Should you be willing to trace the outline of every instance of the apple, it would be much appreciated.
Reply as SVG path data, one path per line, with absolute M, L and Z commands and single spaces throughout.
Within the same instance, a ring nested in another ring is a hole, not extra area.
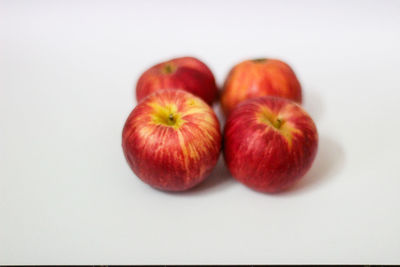
M 242 62 L 233 67 L 229 73 L 225 81 L 221 98 L 221 104 L 226 117 L 232 111 L 237 104 L 244 100 L 251 98 L 265 96 L 276 96 L 286 98 L 301 103 L 302 97 L 301 86 L 295 74 L 289 65 L 279 60 L 273 59 L 259 58 L 261 59 L 247 60 Z
M 238 105 L 229 116 L 224 131 L 224 158 L 227 166 L 231 173 L 236 179 L 252 189 L 263 192 L 274 193 L 287 189 L 302 177 L 310 168 L 316 155 L 318 144 L 318 135 L 316 127 L 312 119 L 300 105 L 288 99 L 267 96 L 247 100 Z
M 137 105 L 130 114 L 123 129 L 122 138 L 122 146 L 127 162 L 135 174 L 144 182 L 158 189 L 169 191 L 184 191 L 197 185 L 207 177 L 216 164 L 221 150 L 221 140 L 220 125 L 215 114 L 209 105 L 199 98 L 190 93 L 180 90 L 169 89 L 158 91 L 148 96 Z
M 138 102 L 153 92 L 164 89 L 180 89 L 191 93 L 201 98 L 206 102 L 211 105 L 217 96 L 218 91 L 214 77 L 210 69 L 201 61 L 193 57 L 180 57 L 157 64 L 146 71 L 140 76 L 136 86 L 136 97 Z

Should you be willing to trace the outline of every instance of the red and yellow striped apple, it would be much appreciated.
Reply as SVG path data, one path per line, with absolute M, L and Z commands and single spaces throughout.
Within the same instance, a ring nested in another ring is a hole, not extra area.
M 203 181 L 210 173 L 217 162 L 221 148 L 221 139 L 220 126 L 215 114 L 209 105 L 199 98 L 183 90 L 160 90 L 150 95 L 137 105 L 129 116 L 125 124 L 122 135 L 122 145 L 126 159 L 134 173 L 144 182 L 158 189 L 169 191 L 183 191 L 193 187 Z
M 287 189 L 304 175 L 311 166 L 317 152 L 318 136 L 316 127 L 310 116 L 295 102 L 282 98 L 266 96 L 247 100 L 237 106 L 228 118 L 224 131 L 224 155 L 225 161 L 232 175 L 241 182 L 254 190 L 272 193 Z
M 226 79 L 221 97 L 221 104 L 225 115 L 229 115 L 236 105 L 242 101 L 247 99 L 264 96 L 276 96 L 286 98 L 301 103 L 302 97 L 301 86 L 295 74 L 289 65 L 279 60 L 260 58 L 262 59 L 249 60 L 243 61 L 232 68 Z
M 214 76 L 209 68 L 201 61 L 193 57 L 180 57 L 157 64 L 146 71 L 140 76 L 136 86 L 136 96 L 138 102 L 148 95 L 156 91 L 166 89 L 180 89 L 191 93 L 201 98 L 206 102 L 211 105 L 217 96 L 218 92 Z

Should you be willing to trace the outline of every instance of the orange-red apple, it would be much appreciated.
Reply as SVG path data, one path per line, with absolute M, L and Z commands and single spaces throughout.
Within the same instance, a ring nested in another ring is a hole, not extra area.
M 223 91 L 221 97 L 221 104 L 225 115 L 228 115 L 234 108 L 239 103 L 244 100 L 256 97 L 267 96 L 276 96 L 286 98 L 301 103 L 302 97 L 301 86 L 295 74 L 288 64 L 276 59 L 263 59 L 247 60 L 240 63 L 233 67 L 225 81 Z
M 158 189 L 169 191 L 183 191 L 193 187 L 203 181 L 210 173 L 217 162 L 221 148 L 221 139 L 220 126 L 215 114 L 209 105 L 199 98 L 182 90 L 170 90 L 157 91 L 147 97 L 135 107 L 129 116 L 125 124 L 122 135 L 122 146 L 127 161 L 134 173 L 144 182 Z
M 210 69 L 201 61 L 193 57 L 180 57 L 157 64 L 146 71 L 140 76 L 136 86 L 136 96 L 138 102 L 148 95 L 156 91 L 166 89 L 180 89 L 191 93 L 201 98 L 206 102 L 211 105 L 217 96 L 217 92 L 218 92 L 215 79 Z
M 225 161 L 232 175 L 241 182 L 254 190 L 272 193 L 287 189 L 304 175 L 311 166 L 317 152 L 318 136 L 316 127 L 310 116 L 295 102 L 282 98 L 268 96 L 250 99 L 243 102 L 236 107 L 228 118 L 224 131 L 224 155 Z

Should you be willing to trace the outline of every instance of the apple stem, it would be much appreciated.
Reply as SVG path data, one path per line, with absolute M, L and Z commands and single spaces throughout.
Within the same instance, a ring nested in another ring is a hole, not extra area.
M 259 58 L 251 60 L 256 63 L 262 63 L 268 60 L 267 58 Z
M 169 65 L 168 64 L 165 68 L 166 73 L 171 73 L 172 69 L 173 68 Z
M 278 118 L 276 121 L 275 126 L 275 127 L 279 129 L 280 128 L 282 124 L 282 120 Z
M 170 63 L 166 63 L 168 64 L 165 64 L 162 70 L 163 73 L 166 74 L 171 74 L 176 70 L 176 66 Z
M 174 122 L 174 118 L 173 114 L 169 114 L 169 117 L 168 118 L 171 124 Z

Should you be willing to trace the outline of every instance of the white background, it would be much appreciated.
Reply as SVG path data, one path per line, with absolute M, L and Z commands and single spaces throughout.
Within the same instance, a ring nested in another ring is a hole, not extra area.
M 167 1 L 31 1 L 0 1 L 0 264 L 62 264 L 281 263 L 400 263 L 400 104 L 400 1 L 275 1 L 199 1 Z M 277 195 L 261 194 L 246 188 L 231 178 L 221 160 L 210 178 L 195 190 L 179 194 L 164 193 L 151 188 L 137 179 L 126 164 L 121 147 L 121 131 L 126 118 L 135 104 L 133 87 L 139 75 L 154 63 L 181 55 L 194 55 L 205 61 L 213 70 L 220 86 L 231 66 L 244 59 L 264 56 L 286 60 L 294 68 L 304 88 L 304 105 L 316 122 L 320 136 L 320 147 L 315 163 L 305 178 L 290 191 Z

